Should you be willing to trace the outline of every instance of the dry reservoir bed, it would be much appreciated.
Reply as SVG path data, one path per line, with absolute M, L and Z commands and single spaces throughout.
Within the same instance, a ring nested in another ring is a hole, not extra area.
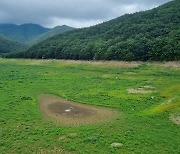
M 53 95 L 41 95 L 39 98 L 39 105 L 41 110 L 46 118 L 53 120 L 56 123 L 62 125 L 76 126 L 80 125 L 93 123 L 100 122 L 104 122 L 110 120 L 111 120 L 116 117 L 119 113 L 117 111 L 110 109 L 100 107 L 96 107 L 87 105 L 80 104 L 63 99 Z

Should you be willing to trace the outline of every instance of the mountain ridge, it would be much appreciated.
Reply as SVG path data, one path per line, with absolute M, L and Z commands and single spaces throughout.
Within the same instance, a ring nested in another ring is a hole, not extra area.
M 41 26 L 41 25 L 29 23 L 29 24 L 16 25 L 14 24 L 0 24 L 0 34 L 1 34 L 7 38 L 13 41 L 15 41 L 19 42 L 24 43 L 28 40 L 34 37 L 43 33 L 47 32 L 50 29 Z
M 180 22 L 179 20 L 180 16 L 180 1 L 176 0 L 167 3 L 159 7 L 155 8 L 151 10 L 140 12 L 132 14 L 127 14 L 117 18 L 101 24 L 87 28 L 78 29 L 55 36 L 48 39 L 34 46 L 26 51 L 26 52 L 9 55 L 9 57 L 28 58 L 45 58 L 85 60 L 129 60 L 127 61 L 138 60 L 144 61 L 151 60 L 180 60 L 180 46 L 178 42 L 180 34 L 180 28 L 179 30 Z
M 63 26 L 57 26 L 44 33 L 37 36 L 26 42 L 27 44 L 31 46 L 39 43 L 49 38 L 50 37 L 52 37 L 59 34 L 69 31 L 73 30 L 75 28 L 65 25 L 61 25 Z

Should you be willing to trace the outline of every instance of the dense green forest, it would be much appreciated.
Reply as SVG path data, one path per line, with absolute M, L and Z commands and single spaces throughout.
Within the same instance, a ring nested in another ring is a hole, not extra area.
M 74 28 L 64 25 L 60 26 L 57 26 L 52 29 L 51 29 L 45 33 L 39 35 L 26 42 L 27 44 L 31 46 L 39 43 L 51 37 L 56 35 L 61 34 L 68 31 L 73 30 Z
M 28 47 L 20 43 L 8 40 L 1 36 L 0 37 L 0 55 L 3 53 L 11 52 L 19 50 L 17 51 L 22 50 L 28 49 L 26 48 Z
M 81 59 L 86 60 L 90 60 L 94 59 L 99 60 L 140 60 L 144 61 L 149 60 L 180 60 L 180 45 L 179 41 L 180 31 L 180 0 L 175 0 L 154 9 L 147 11 L 140 12 L 132 14 L 128 14 L 104 23 L 94 26 L 88 28 L 78 29 L 58 35 L 48 39 L 41 43 L 36 45 L 29 49 L 25 52 L 19 52 L 6 55 L 9 58 L 13 57 L 20 58 L 45 58 L 68 59 L 73 59 L 77 60 Z

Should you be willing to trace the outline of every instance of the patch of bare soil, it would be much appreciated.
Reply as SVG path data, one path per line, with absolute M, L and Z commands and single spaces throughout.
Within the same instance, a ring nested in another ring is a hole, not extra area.
M 135 89 L 127 89 L 128 93 L 133 94 L 139 94 L 137 93 L 142 94 L 152 93 L 152 90 L 150 90 L 142 88 L 139 88 Z
M 171 62 L 162 63 L 158 63 L 156 62 L 155 64 L 155 62 L 152 64 L 159 66 L 173 68 L 180 69 L 180 61 L 173 61 Z
M 99 122 L 103 122 L 109 120 L 110 120 L 118 114 L 118 112 L 113 110 L 100 107 L 96 107 L 87 105 L 80 104 L 69 101 L 66 100 L 53 95 L 43 95 L 39 97 L 39 104 L 40 108 L 45 116 L 46 117 L 52 120 L 58 124 L 63 125 L 76 126 L 86 124 L 94 123 Z
M 111 146 L 112 147 L 122 147 L 124 145 L 122 143 L 114 142 L 116 143 L 112 143 Z
M 178 125 L 180 125 L 180 114 L 178 115 L 171 115 L 170 118 L 172 121 L 174 123 Z
M 151 86 L 143 86 L 143 88 L 152 89 L 156 88 L 155 87 Z
M 138 73 L 133 72 L 126 72 L 125 74 L 130 75 L 134 75 Z
M 66 65 L 82 64 L 95 65 L 95 66 L 106 67 L 129 67 L 127 68 L 132 67 L 137 67 L 142 64 L 144 63 L 142 62 L 138 62 L 132 61 L 134 62 L 117 61 L 97 61 L 93 60 L 95 61 L 90 60 L 92 61 L 78 60 L 41 60 L 44 61 L 49 61 L 62 62 Z
M 131 62 L 117 61 L 92 61 L 94 62 L 89 62 L 89 64 L 101 66 L 105 67 L 103 66 L 117 67 L 137 67 L 143 63 L 137 62 Z
M 161 105 L 168 104 L 172 103 L 176 98 L 177 97 L 173 97 L 173 98 L 166 101 L 162 103 L 161 104 Z

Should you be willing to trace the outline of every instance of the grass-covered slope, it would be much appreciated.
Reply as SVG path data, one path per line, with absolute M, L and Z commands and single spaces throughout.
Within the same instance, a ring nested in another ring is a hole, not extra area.
M 37 36 L 36 37 L 32 39 L 27 42 L 26 43 L 31 46 L 39 43 L 53 36 L 66 32 L 74 29 L 74 28 L 64 25 L 62 26 L 58 26 L 52 29 L 51 29 L 47 32 Z
M 16 41 L 23 43 L 24 43 L 29 40 L 36 36 L 46 32 L 50 30 L 48 29 L 36 24 L 25 24 L 21 25 L 7 24 L 0 24 L 0 34 L 1 34 L 7 38 L 11 40 Z
M 56 36 L 49 39 L 31 48 L 27 51 L 23 53 L 13 54 L 7 57 L 42 58 L 47 58 L 70 59 L 90 59 L 123 60 L 180 60 L 180 46 L 179 42 L 180 30 L 180 0 L 175 0 L 159 7 L 151 10 L 122 16 L 113 20 L 89 28 L 79 29 Z
M 16 51 L 18 51 L 21 50 L 19 51 L 27 49 L 27 46 L 20 43 L 8 40 L 1 36 L 0 37 L 0 54 L 11 52 Z

